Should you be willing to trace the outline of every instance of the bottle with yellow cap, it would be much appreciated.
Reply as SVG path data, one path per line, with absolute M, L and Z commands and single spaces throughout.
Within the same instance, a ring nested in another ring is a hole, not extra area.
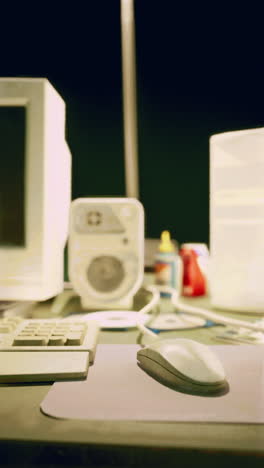
M 175 288 L 179 288 L 179 262 L 180 260 L 175 246 L 171 239 L 170 232 L 166 230 L 161 233 L 161 238 L 158 250 L 155 261 L 155 283 L 158 285 L 167 286 Z M 170 296 L 170 293 L 161 293 L 162 296 Z

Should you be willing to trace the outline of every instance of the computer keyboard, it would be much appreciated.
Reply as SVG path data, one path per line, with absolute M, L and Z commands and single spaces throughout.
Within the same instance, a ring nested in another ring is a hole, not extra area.
M 40 382 L 84 378 L 87 374 L 89 365 L 94 359 L 99 331 L 98 322 L 78 320 L 48 319 L 29 319 L 25 320 L 18 317 L 0 318 L 0 382 Z

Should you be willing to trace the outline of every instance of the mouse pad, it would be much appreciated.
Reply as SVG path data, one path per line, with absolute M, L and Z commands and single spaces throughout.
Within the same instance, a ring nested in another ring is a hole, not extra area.
M 166 387 L 156 381 L 138 367 L 136 356 L 139 345 L 98 345 L 94 365 L 90 367 L 86 380 L 55 383 L 41 404 L 41 410 L 47 415 L 57 418 L 99 420 L 179 421 L 205 422 L 264 423 L 264 379 L 263 366 L 264 360 L 263 347 L 259 345 L 215 345 L 210 347 L 220 359 L 225 369 L 230 388 L 227 394 L 216 397 L 207 397 L 184 394 Z

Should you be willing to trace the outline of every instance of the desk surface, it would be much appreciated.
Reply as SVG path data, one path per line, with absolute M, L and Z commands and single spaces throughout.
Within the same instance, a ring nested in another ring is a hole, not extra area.
M 211 455 L 217 453 L 225 464 L 223 457 L 241 457 L 245 463 L 249 456 L 252 464 L 254 458 L 254 466 L 263 461 L 264 449 L 264 425 L 252 424 L 174 423 L 124 422 L 105 422 L 70 420 L 58 420 L 48 417 L 41 413 L 39 406 L 50 388 L 50 384 L 21 384 L 13 385 L 2 384 L 0 388 L 0 452 L 4 461 L 6 457 L 14 457 L 14 465 L 22 452 L 24 460 L 26 452 L 29 458 L 27 466 L 34 465 L 41 452 L 45 454 L 46 463 L 41 466 L 51 466 L 48 453 L 54 462 L 66 457 L 71 466 L 86 466 L 88 456 L 90 466 L 110 466 L 114 459 L 115 466 L 132 466 L 136 459 L 138 466 L 159 466 L 158 459 L 163 466 L 170 464 L 174 458 L 180 455 L 191 462 L 193 457 L 197 461 L 196 457 L 203 456 L 203 463 L 210 459 Z M 99 343 L 135 343 L 138 335 L 136 329 L 127 331 L 100 332 Z M 209 344 L 215 343 L 214 338 L 215 331 L 213 326 L 210 330 L 205 329 L 171 332 L 166 332 L 166 336 L 183 336 Z M 38 309 L 44 312 L 48 310 L 48 304 L 42 306 Z M 78 464 L 73 453 L 75 448 L 79 458 Z M 73 460 L 71 465 L 70 460 L 69 450 Z M 199 304 L 207 301 L 199 299 Z

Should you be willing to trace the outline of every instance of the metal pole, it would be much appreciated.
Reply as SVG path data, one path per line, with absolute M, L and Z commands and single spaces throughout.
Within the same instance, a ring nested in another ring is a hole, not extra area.
M 136 94 L 136 75 L 135 52 L 135 38 L 134 15 L 134 0 L 121 0 L 121 31 L 122 53 L 122 67 L 123 89 L 123 109 L 124 131 L 125 159 L 125 169 L 126 197 L 139 198 L 138 177 L 138 154 L 137 131 L 137 117 Z

